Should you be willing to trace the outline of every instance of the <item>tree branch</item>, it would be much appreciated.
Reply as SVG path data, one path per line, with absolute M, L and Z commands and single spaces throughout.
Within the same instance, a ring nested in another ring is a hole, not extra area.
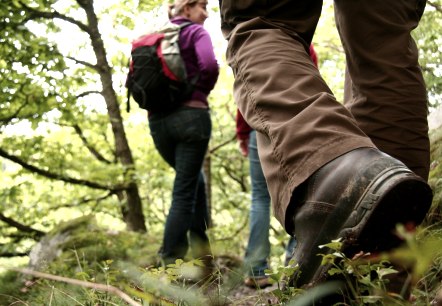
M 90 68 L 98 72 L 98 66 L 82 60 L 80 60 L 70 56 L 66 56 L 66 58 L 71 60 L 78 64 L 80 64 Z
M 20 112 L 26 105 L 26 103 L 25 103 L 21 105 L 20 106 L 14 113 L 9 116 L 4 118 L 0 118 L 0 123 L 3 125 L 9 124 L 14 118 L 18 118 L 17 117 Z
M 214 153 L 221 148 L 226 145 L 235 140 L 236 140 L 236 135 L 235 135 L 230 139 L 229 139 L 222 143 L 212 148 L 210 148 L 209 153 L 209 154 L 213 154 Z
M 437 11 L 440 13 L 442 13 L 442 7 L 435 2 L 427 0 L 427 4 L 433 7 Z
M 110 187 L 95 183 L 90 181 L 77 179 L 75 178 L 67 177 L 41 169 L 27 163 L 19 157 L 11 155 L 5 151 L 0 147 L 0 156 L 12 161 L 20 165 L 27 170 L 33 172 L 50 179 L 60 180 L 69 183 L 76 185 L 86 186 L 92 188 L 102 190 L 108 190 L 114 192 L 120 191 L 126 189 L 126 187 L 122 186 L 112 188 Z
M 26 100 L 24 103 L 21 103 L 17 110 L 12 114 L 9 116 L 4 118 L 0 118 L 0 123 L 1 121 L 2 125 L 5 125 L 12 121 L 12 119 L 17 118 L 22 109 L 28 104 Z M 24 84 L 20 84 L 19 87 L 19 92 L 23 92 L 23 88 L 26 86 Z
M 0 252 L 0 257 L 3 258 L 22 257 L 27 256 L 30 254 L 27 252 Z
M 23 232 L 30 233 L 37 237 L 41 237 L 45 235 L 46 233 L 42 231 L 38 230 L 26 225 L 20 223 L 16 221 L 11 218 L 7 217 L 2 213 L 0 211 L 0 220 L 4 222 L 13 227 L 14 227 Z
M 91 202 L 99 202 L 104 200 L 114 195 L 114 192 L 109 192 L 103 196 L 96 198 L 84 198 L 79 201 L 79 202 L 68 204 L 62 205 L 58 205 L 52 208 L 54 210 L 56 210 L 62 208 L 68 208 L 81 206 L 81 205 L 90 203 Z
M 102 95 L 102 92 L 98 91 L 86 91 L 76 96 L 77 99 L 87 96 L 91 94 L 97 94 Z
M 23 21 L 25 22 L 29 20 L 40 19 L 40 18 L 45 19 L 58 19 L 66 21 L 78 27 L 83 31 L 89 34 L 90 36 L 90 30 L 88 26 L 79 21 L 75 19 L 62 14 L 54 10 L 54 11 L 50 12 L 46 12 L 40 11 L 26 5 L 24 2 L 20 1 L 20 3 L 29 13 L 29 17 L 28 17 Z
M 217 239 L 214 240 L 218 242 L 222 241 L 226 241 L 233 240 L 237 238 L 239 234 L 240 233 L 245 229 L 248 224 L 249 219 L 248 218 L 244 218 L 244 220 L 243 224 L 241 224 L 233 234 L 227 237 L 225 236 L 221 238 Z
M 107 136 L 105 132 L 101 132 L 100 134 L 103 138 L 108 150 L 110 151 L 112 156 L 115 157 L 111 160 L 113 161 L 108 161 L 109 164 L 114 164 L 118 162 L 116 155 L 115 149 L 109 144 L 109 141 Z M 74 125 L 67 123 L 55 122 L 46 120 L 45 122 L 63 127 L 65 127 L 74 128 Z M 101 94 L 101 92 L 95 91 L 88 91 L 83 93 L 76 97 L 78 98 L 82 96 L 86 96 L 86 95 L 95 93 L 100 94 Z M 122 189 L 116 189 L 118 191 Z
M 16 232 L 8 233 L 3 233 L 3 238 L 9 239 L 11 241 L 7 244 L 16 245 L 26 239 L 32 239 L 37 241 L 41 236 L 39 237 L 32 236 L 32 233 L 30 234 L 19 231 L 14 231 Z M 10 229 L 10 227 L 7 223 L 6 225 L 1 227 L 2 230 L 9 229 Z
M 111 162 L 109 161 L 94 148 L 88 141 L 84 135 L 82 131 L 82 130 L 78 124 L 75 124 L 73 127 L 76 132 L 82 141 L 83 143 L 92 155 L 98 160 L 107 164 L 111 164 Z
M 227 163 L 221 165 L 220 168 L 224 169 L 228 177 L 230 177 L 233 181 L 237 182 L 243 192 L 247 191 L 246 183 L 245 183 L 243 175 L 237 176 L 235 174 L 236 171 L 230 167 L 228 166 L 231 164 Z M 213 155 L 217 157 L 218 157 L 222 160 L 221 156 Z

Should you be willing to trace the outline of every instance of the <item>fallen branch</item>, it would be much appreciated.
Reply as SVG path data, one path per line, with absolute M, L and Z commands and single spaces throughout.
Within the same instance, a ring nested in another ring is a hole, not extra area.
M 96 290 L 108 292 L 117 296 L 122 299 L 130 305 L 135 306 L 143 306 L 138 303 L 131 298 L 125 293 L 119 289 L 113 286 L 109 285 L 100 284 L 68 278 L 60 276 L 49 274 L 28 269 L 24 268 L 5 268 L 17 272 L 24 274 L 33 276 L 38 278 L 42 278 L 55 281 L 62 282 L 83 287 L 94 289 Z

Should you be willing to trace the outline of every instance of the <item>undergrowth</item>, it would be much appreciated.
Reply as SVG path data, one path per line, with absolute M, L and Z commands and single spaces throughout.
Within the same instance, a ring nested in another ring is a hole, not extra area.
M 242 284 L 244 274 L 240 265 L 222 264 L 217 265 L 214 275 L 202 280 L 198 279 L 197 274 L 203 265 L 199 260 L 178 261 L 166 267 L 157 264 L 154 256 L 143 256 L 143 254 L 155 254 L 158 245 L 149 243 L 145 235 L 133 233 L 111 233 L 95 228 L 87 236 L 78 231 L 74 235 L 77 242 L 69 241 L 60 256 L 45 268 L 45 272 L 86 282 L 113 286 L 126 294 L 139 305 L 247 305 L 247 297 L 243 300 L 233 300 L 229 295 L 231 290 Z M 341 241 L 334 241 L 324 246 L 323 264 L 330 265 L 330 277 L 336 281 L 322 284 L 312 288 L 295 288 L 288 285 L 287 280 L 297 273 L 296 264 L 292 262 L 289 266 L 279 266 L 266 272 L 274 283 L 273 290 L 266 292 L 257 290 L 255 295 L 267 295 L 262 297 L 263 305 L 313 305 L 311 301 L 338 291 L 342 293 L 344 300 L 340 305 L 411 305 L 409 301 L 403 299 L 399 294 L 388 291 L 392 276 L 397 275 L 397 266 L 407 266 L 411 274 L 406 282 L 411 282 L 415 299 L 413 305 L 429 305 L 442 280 L 442 229 L 438 226 L 421 227 L 417 233 L 408 233 L 402 228 L 397 228 L 407 244 L 403 247 L 375 257 L 368 254 L 360 254 L 355 258 L 348 258 L 340 251 Z M 41 278 L 30 277 L 14 271 L 8 271 L 0 276 L 0 305 L 127 305 L 129 304 L 114 292 L 102 290 Z M 268 299 L 269 294 L 273 297 L 272 302 Z

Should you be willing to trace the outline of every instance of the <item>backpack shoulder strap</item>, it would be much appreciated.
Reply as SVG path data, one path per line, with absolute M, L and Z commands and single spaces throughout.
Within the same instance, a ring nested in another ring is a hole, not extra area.
M 190 21 L 185 21 L 187 22 L 184 22 L 179 25 L 180 29 L 181 30 L 186 27 L 194 23 Z

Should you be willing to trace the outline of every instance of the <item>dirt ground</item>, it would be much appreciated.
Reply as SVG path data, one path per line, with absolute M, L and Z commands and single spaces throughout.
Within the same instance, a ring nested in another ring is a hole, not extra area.
M 248 306 L 275 305 L 279 305 L 277 297 L 271 292 L 277 289 L 276 284 L 263 289 L 258 289 L 250 288 L 244 285 L 244 278 L 243 274 L 240 270 L 241 261 L 239 259 L 232 257 L 222 257 L 217 259 L 217 264 L 219 271 L 221 277 L 213 282 L 207 292 L 207 296 L 212 305 L 223 306 Z
M 228 303 L 225 305 L 239 305 L 243 306 L 262 305 L 278 305 L 278 301 L 276 297 L 271 293 L 275 288 L 276 290 L 276 285 L 260 290 L 252 289 L 247 287 L 243 285 L 241 285 L 236 288 L 230 292 L 228 296 L 230 300 L 230 304 Z

